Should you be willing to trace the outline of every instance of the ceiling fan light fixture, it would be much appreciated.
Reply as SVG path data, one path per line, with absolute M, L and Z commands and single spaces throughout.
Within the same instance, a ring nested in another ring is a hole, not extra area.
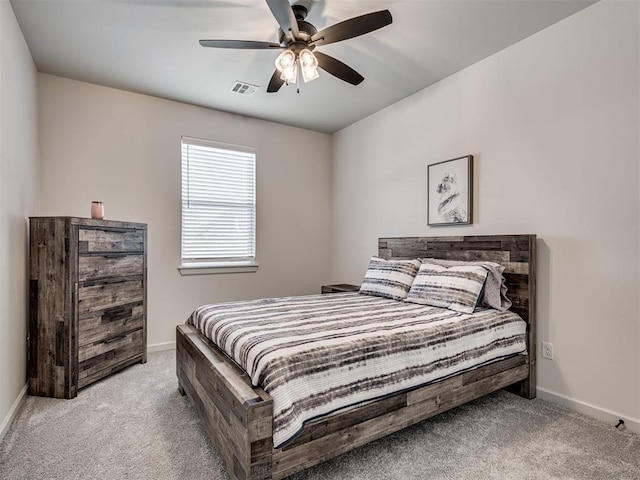
M 315 26 L 305 20 L 311 2 L 307 0 L 294 0 L 305 4 L 296 3 L 292 6 L 289 0 L 265 0 L 279 26 L 279 43 L 249 40 L 200 40 L 200 45 L 205 47 L 241 49 L 285 49 L 276 59 L 276 70 L 272 75 L 267 88 L 268 93 L 277 93 L 284 83 L 296 83 L 299 69 L 305 83 L 309 82 L 319 77 L 318 67 L 337 78 L 352 85 L 359 85 L 365 78 L 356 71 L 341 61 L 321 52 L 312 53 L 315 48 L 353 38 L 372 32 L 391 24 L 393 20 L 389 10 L 382 10 L 350 18 L 318 31 Z
M 302 49 L 299 54 L 299 61 L 303 79 L 305 83 L 307 83 L 319 77 L 318 68 L 318 63 L 317 59 L 313 53 L 308 49 Z

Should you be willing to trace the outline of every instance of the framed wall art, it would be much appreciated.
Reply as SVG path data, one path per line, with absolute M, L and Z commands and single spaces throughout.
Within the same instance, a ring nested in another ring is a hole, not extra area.
M 472 224 L 473 174 L 473 155 L 465 156 L 429 165 L 427 174 L 428 192 L 428 226 L 444 226 Z

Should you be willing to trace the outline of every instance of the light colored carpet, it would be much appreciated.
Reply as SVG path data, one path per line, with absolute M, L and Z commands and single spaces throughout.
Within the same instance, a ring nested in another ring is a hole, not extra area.
M 175 352 L 150 353 L 148 364 L 133 366 L 81 391 L 76 399 L 67 401 L 29 396 L 0 447 L 0 479 L 153 479 L 228 479 L 224 466 L 207 439 L 188 398 L 179 396 L 175 374 Z M 378 441 L 296 475 L 291 479 L 354 480 L 431 479 L 435 480 L 472 479 L 538 480 L 551 479 L 640 480 L 640 437 L 541 400 L 529 401 L 505 392 L 498 392 Z

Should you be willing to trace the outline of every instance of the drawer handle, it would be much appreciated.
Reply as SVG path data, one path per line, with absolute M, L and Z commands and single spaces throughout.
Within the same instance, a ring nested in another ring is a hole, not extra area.
M 102 317 L 102 323 L 108 323 L 126 319 L 127 318 L 132 316 L 132 307 L 126 307 L 118 306 L 120 307 L 115 307 L 105 310 L 105 311 Z
M 107 345 L 118 341 L 126 338 L 128 336 L 126 335 L 122 335 L 108 340 L 103 341 L 103 344 Z

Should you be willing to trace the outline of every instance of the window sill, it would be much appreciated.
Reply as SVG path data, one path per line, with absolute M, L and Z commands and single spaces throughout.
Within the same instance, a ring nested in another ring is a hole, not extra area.
M 227 274 L 234 273 L 252 273 L 257 271 L 259 265 L 254 262 L 249 263 L 229 262 L 221 262 L 217 263 L 202 263 L 182 264 L 177 268 L 182 276 L 191 275 Z

